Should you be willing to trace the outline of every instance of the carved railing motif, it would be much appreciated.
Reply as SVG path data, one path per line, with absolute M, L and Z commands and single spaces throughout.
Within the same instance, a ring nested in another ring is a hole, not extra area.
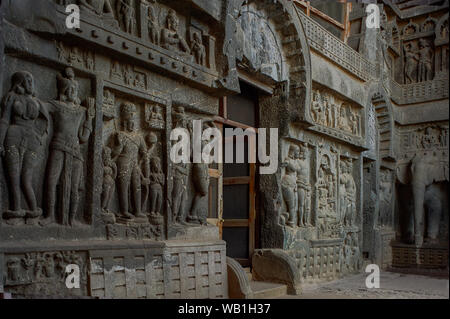
M 298 13 L 311 47 L 332 60 L 363 80 L 367 81 L 377 77 L 377 65 L 366 59 L 360 54 L 328 31 L 318 23 L 299 10 L 297 10 Z
M 405 104 L 418 103 L 428 101 L 444 99 L 449 97 L 449 90 L 448 79 L 435 79 L 431 81 L 420 82 L 418 83 L 405 84 L 403 85 L 398 83 L 392 79 L 387 79 L 384 82 L 385 88 L 390 92 L 392 100 L 399 104 Z

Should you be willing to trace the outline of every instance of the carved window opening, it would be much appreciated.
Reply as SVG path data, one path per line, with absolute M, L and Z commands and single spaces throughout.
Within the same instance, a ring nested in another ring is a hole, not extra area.
M 299 7 L 303 9 L 307 16 L 311 17 L 337 37 L 342 39 L 345 42 L 350 33 L 349 14 L 352 8 L 352 4 L 344 0 L 334 2 L 317 0 L 310 1 L 294 0 L 294 3 Z

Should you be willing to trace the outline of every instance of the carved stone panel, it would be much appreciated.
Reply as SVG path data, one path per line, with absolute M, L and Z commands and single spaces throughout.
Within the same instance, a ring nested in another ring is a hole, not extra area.
M 166 119 L 163 112 L 167 109 L 167 105 L 162 103 L 161 99 L 156 99 L 152 101 L 136 100 L 128 95 L 116 90 L 105 88 L 104 95 L 114 97 L 108 107 L 109 114 L 114 114 L 114 117 L 104 117 L 103 136 L 103 152 L 102 159 L 103 163 L 102 216 L 103 220 L 107 225 L 107 235 L 109 239 L 127 238 L 132 239 L 148 239 L 164 237 L 164 226 L 167 213 L 166 198 L 167 190 L 166 185 L 167 167 L 164 163 L 166 156 L 166 139 L 164 131 Z
M 320 131 L 345 140 L 350 140 L 359 139 L 365 137 L 364 128 L 364 112 L 360 107 L 331 94 L 331 93 L 316 88 L 313 92 L 311 107 L 311 117 L 315 123 L 319 126 Z
M 39 252 L 32 252 L 20 254 L 5 254 L 3 257 L 3 265 L 0 265 L 0 270 L 4 268 L 4 286 L 6 290 L 19 296 L 35 295 L 34 296 L 56 295 L 63 292 L 72 296 L 83 296 L 87 295 L 88 278 L 88 271 L 87 256 L 86 252 L 70 251 L 43 251 Z M 67 265 L 78 265 L 80 272 L 80 287 L 75 289 L 68 289 L 66 285 L 66 281 L 69 274 L 66 270 Z

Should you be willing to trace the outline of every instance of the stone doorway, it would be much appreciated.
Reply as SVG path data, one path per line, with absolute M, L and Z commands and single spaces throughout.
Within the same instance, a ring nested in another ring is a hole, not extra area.
M 224 155 L 226 143 L 234 143 L 233 159 L 233 163 L 224 163 L 222 172 L 223 210 L 221 228 L 222 239 L 227 242 L 227 255 L 237 260 L 242 266 L 247 267 L 251 266 L 251 258 L 254 250 L 257 246 L 256 229 L 256 163 L 249 162 L 248 153 L 248 149 L 250 141 L 249 137 L 244 137 L 244 163 L 237 163 L 236 152 L 236 138 L 240 135 L 248 135 L 248 129 L 253 129 L 255 133 L 257 132 L 258 96 L 257 90 L 248 84 L 241 83 L 241 93 L 237 95 L 229 97 L 223 101 L 222 105 L 220 122 L 224 139 Z M 225 129 L 243 129 L 239 132 L 236 132 L 236 136 L 227 139 L 225 133 Z

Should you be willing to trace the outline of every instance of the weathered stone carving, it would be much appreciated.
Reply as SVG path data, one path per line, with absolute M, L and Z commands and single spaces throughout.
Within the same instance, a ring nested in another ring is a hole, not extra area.
M 193 200 L 191 209 L 187 219 L 187 222 L 197 224 L 206 225 L 206 221 L 207 213 L 203 207 L 202 203 L 208 194 L 209 190 L 209 171 L 208 164 L 202 163 L 192 163 L 192 177 L 195 191 L 195 195 Z
M 334 135 L 340 134 L 337 132 L 343 132 L 358 137 L 362 136 L 361 123 L 361 111 L 349 103 L 331 95 L 326 92 L 321 92 L 318 90 L 313 90 L 313 99 L 311 105 L 311 116 L 314 122 L 319 125 L 332 129 L 330 133 Z
M 162 170 L 161 165 L 159 158 L 154 157 L 151 160 L 150 186 L 151 191 L 150 196 L 151 200 L 150 209 L 150 213 L 153 218 L 157 216 L 161 216 L 163 200 L 163 187 L 165 184 L 165 176 Z
M 46 225 L 55 222 L 56 215 L 55 214 L 57 199 L 57 185 L 61 183 L 61 206 L 58 210 L 61 214 L 59 222 L 64 225 L 69 225 L 74 226 L 75 220 L 78 210 L 79 198 L 79 190 L 82 184 L 83 166 L 84 160 L 80 150 L 80 144 L 87 143 L 92 131 L 92 120 L 95 115 L 95 99 L 91 98 L 87 98 L 87 109 L 81 105 L 81 102 L 78 96 L 79 90 L 79 85 L 72 68 L 66 68 L 64 75 L 57 75 L 58 83 L 58 99 L 50 102 L 51 107 L 50 112 L 53 118 L 54 128 L 54 133 L 51 141 L 48 168 L 48 192 L 47 196 L 48 208 L 47 217 L 41 221 L 41 225 Z
M 343 267 L 342 271 L 345 273 L 352 273 L 357 272 L 360 270 L 362 263 L 362 258 L 359 247 L 358 238 L 358 233 L 348 233 L 344 240 L 343 251 Z
M 270 13 L 255 9 L 254 3 L 241 8 L 240 16 L 238 18 L 238 33 L 242 40 L 242 58 L 241 63 L 247 69 L 252 72 L 260 72 L 261 74 L 271 78 L 276 81 L 281 81 L 283 78 L 283 58 L 277 42 L 281 40 L 276 36 L 276 32 L 268 17 Z
M 351 160 L 347 161 L 341 161 L 340 166 L 341 170 L 340 175 L 340 185 L 339 189 L 340 195 L 340 211 L 341 219 L 345 226 L 353 226 L 355 221 L 356 215 L 356 185 L 352 173 L 352 164 Z
M 115 105 L 115 97 L 114 93 L 109 90 L 104 90 L 103 103 L 102 107 L 103 115 L 105 118 L 110 119 L 114 119 L 117 117 Z
M 287 212 L 280 215 L 280 222 L 282 226 L 286 224 L 291 227 L 294 227 L 296 223 L 296 217 L 298 209 L 297 178 L 297 173 L 299 170 L 297 159 L 299 156 L 300 150 L 297 145 L 290 145 L 288 155 L 285 160 L 280 167 L 285 167 L 285 175 L 282 177 L 281 184 L 283 198 L 286 204 Z
M 320 161 L 320 165 L 318 169 L 318 178 L 316 184 L 316 190 L 318 198 L 318 218 L 320 231 L 325 236 L 335 236 L 335 231 L 339 221 L 336 211 L 336 171 L 334 167 L 331 163 L 331 159 L 330 154 L 323 154 Z
M 102 209 L 106 219 L 107 223 L 115 223 L 115 215 L 109 211 L 109 206 L 114 192 L 115 182 L 117 175 L 117 165 L 113 160 L 111 156 L 112 151 L 109 147 L 105 146 L 103 150 L 103 176 L 102 201 Z
M 164 129 L 165 125 L 163 114 L 163 111 L 161 106 L 157 104 L 146 104 L 145 107 L 145 120 L 150 128 L 157 129 Z
M 419 58 L 417 52 L 413 51 L 413 42 L 409 42 L 404 45 L 405 64 L 404 69 L 404 74 L 406 83 L 413 83 L 417 82 L 416 77 L 417 79 L 417 73 L 416 71 L 418 66 L 418 62 Z
M 298 207 L 298 225 L 302 227 L 305 226 L 312 226 L 311 215 L 311 189 L 310 178 L 311 180 L 310 170 L 309 153 L 308 144 L 304 143 L 306 144 L 300 147 L 300 151 L 297 160 L 298 167 L 297 174 L 297 179 Z
M 5 158 L 6 168 L 9 179 L 9 190 L 12 198 L 11 209 L 3 213 L 3 217 L 11 224 L 20 224 L 25 217 L 28 223 L 34 224 L 37 218 L 42 215 L 42 209 L 38 205 L 33 184 L 33 173 L 39 162 L 44 136 L 47 131 L 49 118 L 46 108 L 35 96 L 34 78 L 29 72 L 21 71 L 13 74 L 11 81 L 11 89 L 4 98 L 1 105 L 0 134 L 0 153 Z M 28 205 L 28 209 L 25 207 L 23 197 Z M 44 118 L 43 122 L 39 123 L 39 118 Z
M 418 75 L 419 81 L 427 81 L 433 79 L 433 69 L 432 67 L 433 63 L 434 53 L 430 46 L 429 42 L 425 39 L 420 39 L 419 44 L 419 66 Z
M 111 79 L 123 84 L 137 88 L 141 90 L 146 90 L 147 86 L 147 82 L 146 75 L 143 71 L 140 70 L 136 67 L 128 64 L 122 65 L 117 61 L 112 61 L 111 64 L 110 75 Z
M 141 134 L 137 131 L 138 127 L 136 114 L 137 110 L 135 104 L 126 101 L 122 106 L 121 112 L 124 130 L 116 133 L 116 146 L 113 151 L 113 158 L 117 159 L 118 173 L 118 186 L 120 209 L 122 217 L 126 219 L 134 219 L 135 217 L 142 220 L 146 217 L 142 212 L 141 199 L 141 180 L 142 172 L 139 163 L 139 155 L 145 156 L 146 150 L 146 144 Z M 131 208 L 134 208 L 134 214 L 131 213 Z M 132 198 L 131 204 L 130 206 L 130 198 Z
M 147 13 L 148 25 L 148 30 L 149 38 L 152 43 L 156 45 L 160 45 L 161 25 L 160 27 L 158 16 L 156 10 L 156 5 L 149 4 Z M 156 0 L 152 2 L 156 3 Z
M 115 18 L 113 9 L 110 0 L 77 0 L 81 10 L 81 14 L 86 13 L 94 16 L 101 19 L 101 21 L 108 25 L 112 26 L 116 28 L 118 27 L 118 23 Z
M 66 266 L 70 264 L 77 264 L 80 268 L 80 279 L 82 285 L 85 286 L 87 280 L 86 273 L 87 267 L 83 253 L 72 251 L 56 251 L 54 252 L 39 252 L 27 253 L 19 255 L 14 254 L 6 256 L 7 275 L 5 285 L 18 294 L 26 293 L 31 294 L 36 294 L 51 293 L 53 289 L 60 289 L 65 286 L 66 274 Z
M 169 8 L 166 19 L 166 27 L 162 29 L 161 42 L 162 47 L 168 50 L 172 51 L 185 53 L 190 55 L 190 49 L 184 37 L 180 33 L 178 29 L 179 27 L 179 19 L 175 11 Z
M 379 188 L 380 188 L 379 192 L 380 196 L 379 211 L 379 216 L 378 225 L 381 227 L 392 227 L 392 205 L 393 187 L 392 174 L 387 170 L 380 170 L 380 179 Z
M 191 44 L 191 52 L 193 53 L 196 63 L 203 66 L 206 66 L 206 50 L 202 40 L 201 35 L 199 32 L 193 32 L 192 36 L 193 38 Z
M 315 122 L 321 125 L 326 125 L 326 116 L 324 106 L 322 102 L 321 95 L 319 91 L 318 90 L 313 92 L 313 96 L 312 107 L 311 106 L 312 112 L 312 116 Z
M 133 34 L 135 33 L 136 25 L 136 18 L 134 4 L 134 0 L 117 0 L 117 16 L 119 20 L 119 23 L 121 27 L 124 31 L 128 33 Z
M 184 225 L 188 225 L 186 221 L 186 209 L 185 204 L 187 200 L 188 196 L 188 192 L 187 188 L 188 184 L 189 170 L 188 164 L 184 163 L 178 163 L 173 165 L 173 181 L 172 200 L 171 204 L 172 208 L 172 216 L 174 223 Z M 174 127 L 179 128 L 189 129 L 189 126 L 184 108 L 179 105 L 173 113 L 173 121 Z
M 424 153 L 417 153 L 411 162 L 411 171 L 412 177 L 411 181 L 414 204 L 414 241 L 417 246 L 421 246 L 424 239 L 425 211 L 424 207 L 426 190 L 435 182 L 444 181 L 449 181 L 448 170 L 448 165 L 446 171 L 442 167 L 436 154 Z M 442 204 L 437 197 L 430 204 L 434 207 L 429 207 L 429 214 L 427 222 L 427 230 L 428 238 L 431 243 L 436 243 L 439 232 L 439 224 L 442 211 Z

